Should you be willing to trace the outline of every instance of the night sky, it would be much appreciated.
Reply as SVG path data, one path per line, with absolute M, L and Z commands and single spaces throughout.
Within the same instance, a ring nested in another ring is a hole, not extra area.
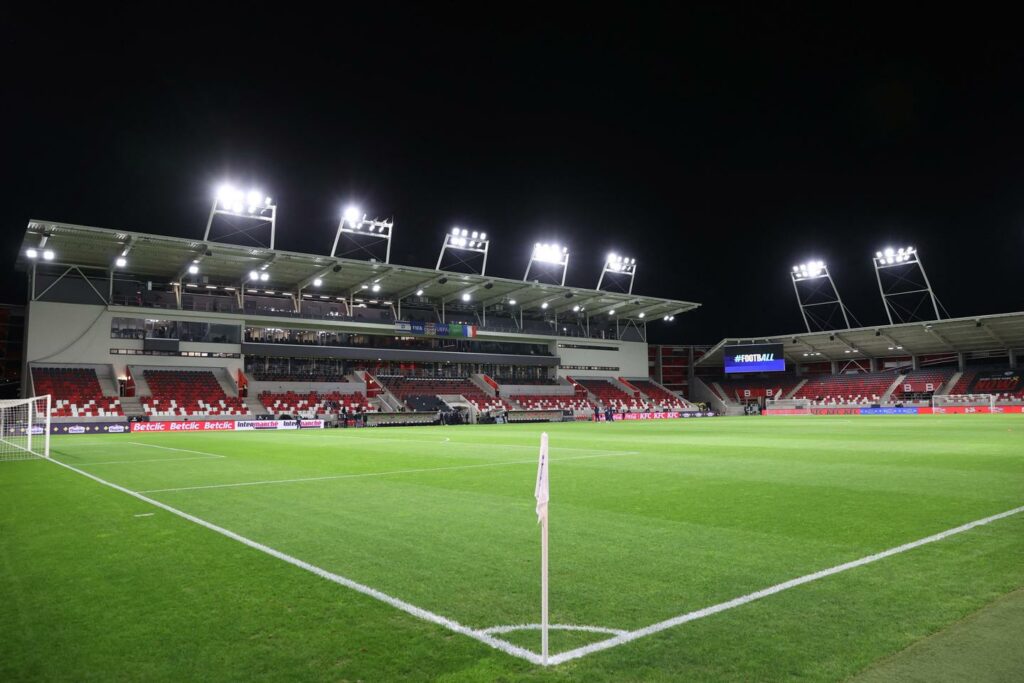
M 374 4 L 373 14 L 340 3 L 338 15 L 310 8 L 290 18 L 256 5 L 219 16 L 174 3 L 129 10 L 23 17 L 2 9 L 3 264 L 12 264 L 28 218 L 201 238 L 214 187 L 223 179 L 258 186 L 279 202 L 279 248 L 327 254 L 342 206 L 354 200 L 369 213 L 396 220 L 392 262 L 433 267 L 444 231 L 456 224 L 492 234 L 492 275 L 521 278 L 532 242 L 558 239 L 572 250 L 568 285 L 594 287 L 605 252 L 612 250 L 639 260 L 635 292 L 702 302 L 703 309 L 652 327 L 652 341 L 712 344 L 723 337 L 798 332 L 803 327 L 788 275 L 791 265 L 813 257 L 827 262 L 849 307 L 863 325 L 885 322 L 869 259 L 885 244 L 918 246 L 939 298 L 954 317 L 1021 310 L 1024 245 L 1024 64 L 1019 30 L 1008 16 L 933 15 L 934 5 L 903 16 L 864 4 L 797 9 L 637 7 L 631 3 L 603 13 L 591 5 L 504 4 L 504 13 L 484 15 L 479 6 Z M 22 279 L 3 267 L 9 301 L 23 302 Z

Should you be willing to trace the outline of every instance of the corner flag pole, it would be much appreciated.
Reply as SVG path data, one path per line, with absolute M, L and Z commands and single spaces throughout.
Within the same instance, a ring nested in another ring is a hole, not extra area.
M 548 509 L 549 493 L 548 458 L 548 435 L 545 431 L 541 436 L 541 441 L 535 495 L 537 503 L 536 510 L 541 527 L 541 620 L 542 664 L 547 665 L 548 655 L 549 609 L 548 604 Z

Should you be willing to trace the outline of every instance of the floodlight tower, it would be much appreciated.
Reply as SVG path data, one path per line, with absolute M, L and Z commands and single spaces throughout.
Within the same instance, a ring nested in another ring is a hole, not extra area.
M 607 255 L 596 289 L 600 291 L 605 275 L 608 274 L 628 276 L 629 283 L 627 292 L 631 295 L 636 271 L 636 259 L 623 257 L 613 252 Z
M 917 250 L 912 246 L 898 248 L 888 247 L 876 253 L 873 262 L 879 289 L 890 324 L 923 321 L 929 318 L 919 314 L 920 310 L 930 302 L 936 320 L 941 319 L 940 309 L 949 317 L 945 309 L 935 296 Z
M 489 240 L 486 233 L 465 228 L 453 227 L 450 232 L 445 234 L 443 243 L 435 269 L 440 271 L 442 262 L 446 252 L 455 252 L 457 263 L 465 266 L 475 273 L 475 267 L 469 260 L 470 256 L 463 256 L 464 251 L 473 254 L 482 254 L 482 263 L 479 274 L 485 275 L 489 245 Z
M 203 242 L 214 241 L 227 242 L 229 238 L 248 240 L 244 246 L 256 246 L 274 249 L 276 230 L 276 205 L 258 189 L 242 190 L 229 183 L 225 183 L 219 187 L 215 196 L 204 235 Z M 265 236 L 261 236 L 269 227 L 269 244 Z
M 375 254 L 373 247 L 385 243 L 384 263 L 389 263 L 393 221 L 377 219 L 369 219 L 357 206 L 349 205 L 343 211 L 331 252 L 331 257 L 353 257 L 359 255 L 368 255 L 372 260 L 376 260 L 379 254 Z M 339 254 L 338 249 L 344 234 L 348 243 L 349 249 Z
M 537 242 L 534 246 L 523 280 L 528 282 L 531 269 L 535 263 L 539 263 L 561 267 L 561 272 L 560 285 L 564 286 L 566 277 L 569 255 L 567 247 L 561 246 L 557 243 L 541 243 Z
M 832 321 L 837 309 L 841 314 L 845 328 L 850 329 L 849 315 L 825 263 L 819 260 L 813 260 L 805 263 L 793 266 L 791 276 L 798 303 L 808 332 L 836 329 Z M 827 307 L 825 315 L 819 313 L 820 307 Z M 818 330 L 812 329 L 812 321 Z

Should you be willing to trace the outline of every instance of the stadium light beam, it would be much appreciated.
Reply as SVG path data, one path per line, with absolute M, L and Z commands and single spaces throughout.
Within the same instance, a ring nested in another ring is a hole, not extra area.
M 270 227 L 269 249 L 274 249 L 276 234 L 276 206 L 270 196 L 255 188 L 244 190 L 231 183 L 223 183 L 217 188 L 203 239 L 203 241 L 211 241 L 211 231 L 216 217 L 220 215 L 238 219 L 245 219 L 245 222 L 231 221 L 231 231 L 224 237 L 241 236 L 247 237 L 251 241 L 262 242 L 254 233 L 268 223 Z M 212 241 L 218 241 L 215 237 Z
M 564 286 L 566 277 L 569 258 L 568 248 L 556 242 L 548 243 L 537 242 L 534 245 L 523 279 L 524 282 L 529 280 L 530 271 L 535 263 L 559 266 L 561 270 L 560 286 Z

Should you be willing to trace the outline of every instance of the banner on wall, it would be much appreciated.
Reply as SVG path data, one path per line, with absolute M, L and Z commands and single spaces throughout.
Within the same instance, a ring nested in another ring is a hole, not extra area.
M 1024 406 L 1019 405 L 991 407 L 985 406 L 910 407 L 850 408 L 821 408 L 799 409 L 769 409 L 762 411 L 762 415 L 916 415 L 939 414 L 1024 414 Z
M 55 423 L 51 422 L 50 429 L 50 435 L 79 434 L 127 433 L 128 425 L 123 422 L 85 422 L 77 423 L 69 422 Z M 6 435 L 24 436 L 26 431 L 24 426 L 19 427 L 11 427 L 6 430 Z M 31 429 L 32 435 L 41 435 L 45 433 L 45 427 L 35 424 Z
M 299 421 L 293 420 L 245 420 L 233 421 L 229 420 L 217 421 L 204 420 L 184 421 L 165 421 L 135 422 L 131 423 L 131 431 L 136 433 L 143 432 L 160 432 L 235 431 L 273 430 L 322 429 L 326 425 L 323 419 L 304 419 Z
M 477 336 L 477 326 L 452 323 L 442 323 L 415 321 L 395 321 L 395 331 L 401 333 L 428 336 L 473 338 Z

